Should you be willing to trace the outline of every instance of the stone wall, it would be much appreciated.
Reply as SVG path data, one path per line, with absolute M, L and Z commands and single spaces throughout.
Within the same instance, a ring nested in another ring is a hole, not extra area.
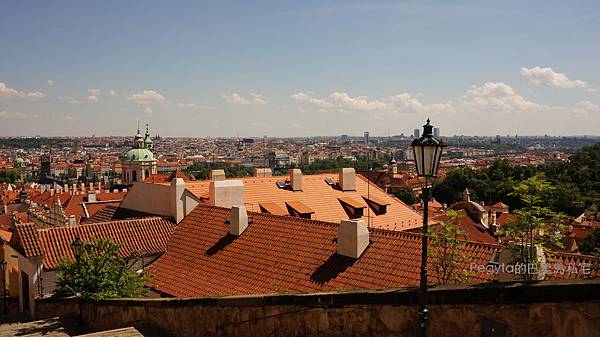
M 42 318 L 55 316 L 78 315 L 94 330 L 104 330 L 129 326 L 140 323 L 149 323 L 175 336 L 416 336 L 418 323 L 416 314 L 418 293 L 416 289 L 300 295 L 282 295 L 179 299 L 170 298 L 150 299 L 119 299 L 80 303 L 77 298 L 61 299 L 42 299 L 37 301 L 37 317 Z M 469 286 L 438 287 L 430 291 L 430 336 L 515 336 L 574 336 L 596 336 L 600 330 L 600 280 L 564 282 L 541 282 L 533 285 L 513 284 L 489 284 Z

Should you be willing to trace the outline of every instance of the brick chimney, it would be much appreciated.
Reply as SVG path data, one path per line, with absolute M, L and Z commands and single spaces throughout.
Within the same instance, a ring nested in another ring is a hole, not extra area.
M 236 205 L 244 205 L 244 183 L 240 180 L 223 180 L 221 181 L 211 181 L 209 187 L 209 205 L 230 208 Z
M 230 223 L 230 234 L 237 236 L 239 236 L 245 231 L 249 224 L 247 212 L 245 206 L 234 206 L 231 208 Z
M 271 177 L 272 175 L 272 170 L 269 168 L 255 168 L 254 171 L 254 176 L 257 177 Z
M 369 233 L 366 221 L 362 220 L 341 220 L 337 236 L 337 253 L 349 257 L 356 259 L 360 257 L 369 244 Z
M 342 191 L 352 191 L 356 190 L 356 178 L 355 169 L 353 168 L 342 168 L 339 173 L 339 179 L 338 177 L 339 185 Z
M 290 186 L 293 192 L 294 191 L 302 191 L 302 173 L 300 169 L 292 169 L 288 171 L 289 173 Z
M 209 176 L 209 180 L 214 181 L 220 181 L 225 180 L 225 174 L 224 170 L 220 169 L 214 169 L 210 171 Z

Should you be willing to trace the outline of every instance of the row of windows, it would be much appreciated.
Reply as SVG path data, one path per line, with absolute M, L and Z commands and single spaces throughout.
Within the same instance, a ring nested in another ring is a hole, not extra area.
M 132 182 L 136 182 L 138 181 L 137 172 L 135 170 L 131 172 L 131 180 Z M 125 171 L 124 174 L 124 179 L 125 181 L 129 181 L 130 179 L 129 172 Z M 141 181 L 142 180 L 149 176 L 150 174 L 148 170 L 146 170 L 144 171 L 145 175 L 142 177 Z

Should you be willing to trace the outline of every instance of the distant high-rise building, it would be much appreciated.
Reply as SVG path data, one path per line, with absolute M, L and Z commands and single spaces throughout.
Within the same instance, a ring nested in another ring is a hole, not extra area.
M 364 133 L 364 143 L 365 145 L 369 145 L 369 133 L 370 132 L 366 131 Z
M 340 141 L 343 143 L 345 143 L 349 141 L 349 136 L 345 134 L 343 134 L 342 136 L 341 134 Z
M 420 138 L 420 129 L 414 129 L 414 138 Z
M 440 135 L 440 131 L 439 127 L 434 127 L 433 131 L 434 135 L 434 137 L 439 137 Z

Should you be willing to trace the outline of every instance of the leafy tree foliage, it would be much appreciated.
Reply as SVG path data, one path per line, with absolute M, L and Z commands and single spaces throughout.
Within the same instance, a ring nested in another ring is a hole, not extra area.
M 411 205 L 419 202 L 420 200 L 414 193 L 411 189 L 405 188 L 393 192 L 394 197 L 395 196 L 406 204 Z
M 513 258 L 513 264 L 520 264 L 526 266 L 533 266 L 540 267 L 540 261 L 538 260 L 536 248 L 550 245 L 555 246 L 562 247 L 561 239 L 563 231 L 563 227 L 561 223 L 561 214 L 553 211 L 545 205 L 546 196 L 552 193 L 555 188 L 542 175 L 538 175 L 530 178 L 516 185 L 510 195 L 519 199 L 524 206 L 516 210 L 517 220 L 505 224 L 502 235 L 512 238 L 507 244 L 511 250 Z M 529 270 L 521 275 L 524 279 L 529 281 L 534 279 L 533 270 Z
M 554 188 L 546 196 L 546 203 L 552 210 L 572 215 L 579 215 L 584 209 L 600 202 L 600 143 L 591 146 L 582 148 L 565 162 L 548 163 L 536 167 L 532 166 L 524 167 L 510 164 L 507 160 L 497 160 L 488 168 L 481 170 L 475 170 L 468 168 L 461 168 L 450 171 L 445 179 L 435 184 L 432 193 L 437 200 L 443 203 L 451 204 L 461 200 L 464 188 L 470 188 L 472 200 L 493 204 L 500 201 L 505 203 L 512 209 L 524 207 L 521 199 L 512 194 L 513 186 L 535 176 L 540 175 L 553 184 Z
M 296 167 L 300 168 L 304 174 L 316 174 L 326 172 L 330 172 L 345 168 L 351 167 L 358 171 L 376 170 L 381 168 L 384 164 L 388 162 L 389 159 L 386 155 L 379 159 L 370 159 L 365 156 L 360 156 L 353 160 L 341 157 L 334 159 L 330 159 L 316 160 L 309 164 L 303 164 Z
M 57 275 L 57 295 L 70 295 L 79 294 L 82 298 L 91 299 L 100 299 L 116 297 L 138 297 L 143 295 L 148 291 L 143 285 L 149 280 L 146 271 L 137 272 L 131 269 L 139 259 L 138 255 L 129 260 L 125 260 L 118 253 L 120 246 L 110 239 L 97 240 L 92 243 L 83 243 L 80 256 L 74 261 L 65 259 L 56 267 Z
M 600 256 L 600 228 L 596 228 L 588 237 L 584 239 L 579 248 L 582 253 L 591 255 Z
M 214 169 L 224 169 L 226 177 L 230 178 L 237 177 L 241 177 L 250 176 L 254 173 L 252 169 L 241 165 L 236 164 L 218 163 L 199 163 L 188 167 L 185 169 L 185 173 L 198 179 L 204 179 L 208 178 L 210 171 Z
M 4 170 L 0 170 L 0 183 L 13 183 L 17 182 L 20 178 L 20 174 L 17 170 L 11 169 L 6 169 Z
M 431 258 L 431 268 L 434 272 L 439 283 L 443 285 L 457 283 L 463 283 L 473 276 L 467 271 L 460 268 L 461 264 L 465 263 L 468 257 L 462 250 L 465 244 L 461 239 L 464 234 L 458 222 L 458 213 L 453 210 L 448 210 L 446 214 L 449 220 L 440 222 L 430 227 L 430 235 L 429 254 Z

